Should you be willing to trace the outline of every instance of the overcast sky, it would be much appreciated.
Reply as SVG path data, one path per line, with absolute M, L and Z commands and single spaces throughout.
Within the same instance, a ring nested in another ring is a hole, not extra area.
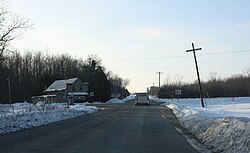
M 144 91 L 154 83 L 158 86 L 158 78 L 157 71 L 163 72 L 162 79 L 162 83 L 166 82 L 166 78 L 171 78 L 171 81 L 175 81 L 183 76 L 183 81 L 188 82 L 192 82 L 196 80 L 196 74 L 193 56 L 191 53 L 186 53 L 186 49 L 191 49 L 191 43 L 195 43 L 195 46 L 203 48 L 197 54 L 201 78 L 203 80 L 208 80 L 211 72 L 217 72 L 220 77 L 229 77 L 233 74 L 239 74 L 246 68 L 250 68 L 250 15 L 250 0 L 136 0 L 8 0 L 9 9 L 13 12 L 31 20 L 34 24 L 33 29 L 28 30 L 19 40 L 15 41 L 13 45 L 21 51 L 28 50 L 38 50 L 43 51 L 47 50 L 52 53 L 68 53 L 74 57 L 86 59 L 87 55 L 94 54 L 101 58 L 104 66 L 109 70 L 120 75 L 123 78 L 130 79 L 129 90 L 133 92 L 138 91 Z

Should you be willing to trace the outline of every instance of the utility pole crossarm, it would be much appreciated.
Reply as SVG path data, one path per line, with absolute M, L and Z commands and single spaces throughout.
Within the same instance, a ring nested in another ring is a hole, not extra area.
M 186 52 L 191 52 L 195 51 L 202 50 L 202 48 L 198 48 L 196 49 L 186 50 Z
M 195 54 L 195 51 L 202 50 L 202 48 L 196 48 L 195 50 L 194 45 L 194 43 L 192 43 L 192 49 L 188 50 L 185 51 L 188 52 L 194 52 Z

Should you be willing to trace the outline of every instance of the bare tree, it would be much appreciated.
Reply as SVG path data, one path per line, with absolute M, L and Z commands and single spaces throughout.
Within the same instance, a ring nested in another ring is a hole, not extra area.
M 6 7 L 3 0 L 1 1 L 0 2 L 0 60 L 4 60 L 3 56 L 6 51 L 11 51 L 11 50 L 7 48 L 10 46 L 10 42 L 20 37 L 27 29 L 32 27 L 32 26 L 29 21 L 29 20 L 21 18 L 21 17 L 10 12 L 5 9 Z
M 249 77 L 250 77 L 250 68 L 246 68 L 243 72 L 244 76 Z
M 126 88 L 130 83 L 130 79 L 123 79 L 123 87 Z
M 221 78 L 218 74 L 217 72 L 211 72 L 209 76 L 210 78 L 211 83 L 212 82 L 221 80 Z
M 175 74 L 174 78 L 175 76 L 175 84 L 179 86 L 183 84 L 182 83 L 184 76 L 183 74 Z
M 165 79 L 164 83 L 167 85 L 170 85 L 171 83 L 171 73 L 168 73 L 166 78 Z

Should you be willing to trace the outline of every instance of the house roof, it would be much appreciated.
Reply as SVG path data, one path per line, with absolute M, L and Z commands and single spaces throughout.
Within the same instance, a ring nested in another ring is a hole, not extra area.
M 73 79 L 63 80 L 57 80 L 46 89 L 47 92 L 52 91 L 56 91 L 65 90 L 66 88 L 66 84 L 72 84 L 79 78 L 71 78 Z
M 65 79 L 66 83 L 67 84 L 72 84 L 79 78 L 74 78 L 66 80 Z

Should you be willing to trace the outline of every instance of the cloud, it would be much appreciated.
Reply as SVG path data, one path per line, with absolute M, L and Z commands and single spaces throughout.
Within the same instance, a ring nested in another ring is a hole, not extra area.
M 215 32 L 219 34 L 227 35 L 236 36 L 249 36 L 250 34 L 250 22 L 244 22 L 240 23 L 231 25 L 221 26 L 214 29 L 214 33 Z
M 212 44 L 212 42 L 216 42 L 217 36 L 209 33 L 203 32 L 192 31 L 188 29 L 183 27 L 173 26 L 141 26 L 143 27 L 131 28 L 126 28 L 121 30 L 120 34 L 122 38 L 124 44 L 122 45 L 135 51 L 132 52 L 139 52 L 138 54 L 143 53 L 144 56 L 147 52 L 147 56 L 164 55 L 177 55 L 182 54 L 187 49 L 191 48 L 191 43 L 194 43 L 202 47 L 208 44 Z
M 138 28 L 130 29 L 124 29 L 122 33 L 130 39 L 149 40 L 155 40 L 159 41 L 161 39 L 168 41 L 183 42 L 183 41 L 188 42 L 197 41 L 201 42 L 206 41 L 210 41 L 216 39 L 216 37 L 212 35 L 201 33 L 197 33 L 189 31 L 183 28 L 175 27 L 164 27 L 150 26 L 147 26 Z
M 146 38 L 144 37 L 153 38 L 160 38 L 166 36 L 166 31 L 163 31 L 165 30 L 157 27 L 143 27 L 141 28 L 133 29 L 126 31 L 133 36 L 140 37 Z
M 250 36 L 250 22 L 241 22 L 243 23 L 238 23 L 227 25 L 220 26 L 216 27 L 212 27 L 210 30 L 211 34 L 217 36 L 217 41 L 214 41 L 209 44 L 212 46 L 223 46 L 226 48 L 223 50 L 227 51 L 234 50 L 245 50 L 250 48 L 249 40 Z
M 47 50 L 47 48 L 50 52 L 57 53 L 62 53 L 69 52 L 75 55 L 84 54 L 81 52 L 85 51 L 89 51 L 97 48 L 98 46 L 95 40 L 95 39 L 90 36 L 85 36 L 81 35 L 81 31 L 66 26 L 49 23 L 42 22 L 42 23 L 35 24 L 34 28 L 29 30 L 25 33 L 24 34 L 22 39 L 16 40 L 13 42 L 13 46 L 23 51 L 29 49 L 34 50 L 32 49 L 39 50 Z

